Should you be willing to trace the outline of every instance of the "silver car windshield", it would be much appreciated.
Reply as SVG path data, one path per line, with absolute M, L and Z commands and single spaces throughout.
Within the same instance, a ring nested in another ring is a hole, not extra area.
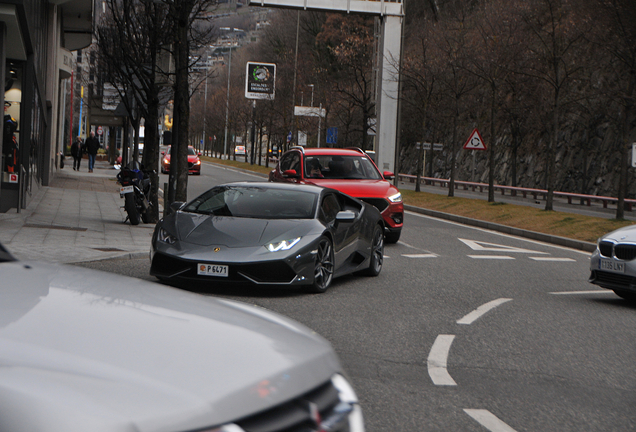
M 210 190 L 193 200 L 184 207 L 183 211 L 188 212 L 221 216 L 229 216 L 243 218 L 276 219 L 310 219 L 314 217 L 317 198 L 318 194 L 297 190 L 288 190 L 272 188 L 241 186 L 220 186 Z

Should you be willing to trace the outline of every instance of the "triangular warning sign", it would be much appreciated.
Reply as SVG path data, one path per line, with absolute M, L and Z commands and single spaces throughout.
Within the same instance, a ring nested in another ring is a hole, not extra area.
M 476 127 L 466 142 L 463 147 L 463 149 L 474 150 L 486 150 L 486 147 Z

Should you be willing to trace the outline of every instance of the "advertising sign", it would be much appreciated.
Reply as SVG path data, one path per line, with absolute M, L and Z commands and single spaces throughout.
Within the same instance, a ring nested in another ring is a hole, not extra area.
M 249 99 L 260 99 L 273 100 L 275 95 L 275 86 L 276 64 L 247 62 L 246 69 L 246 74 L 245 97 Z

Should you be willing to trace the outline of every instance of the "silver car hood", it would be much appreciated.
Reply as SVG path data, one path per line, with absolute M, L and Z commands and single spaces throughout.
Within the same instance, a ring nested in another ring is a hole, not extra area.
M 636 225 L 632 225 L 623 227 L 602 236 L 601 238 L 607 240 L 612 240 L 617 242 L 632 243 L 636 243 Z
M 296 322 L 254 306 L 206 297 L 148 282 L 80 268 L 28 262 L 0 263 L 0 431 L 181 431 L 219 425 L 271 407 L 326 382 L 341 366 L 328 342 Z

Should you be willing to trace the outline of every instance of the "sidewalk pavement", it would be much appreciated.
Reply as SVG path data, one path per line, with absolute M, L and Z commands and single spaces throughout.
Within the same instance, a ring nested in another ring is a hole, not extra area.
M 35 194 L 27 207 L 19 213 L 14 208 L 5 213 L 0 213 L 0 241 L 16 258 L 63 263 L 69 263 L 105 259 L 123 256 L 148 256 L 154 224 L 141 224 L 136 227 L 125 221 L 126 213 L 122 207 L 124 202 L 119 195 L 119 185 L 115 182 L 116 170 L 106 162 L 96 162 L 94 172 L 89 174 L 85 160 L 80 171 L 74 171 L 70 162 L 57 175 L 50 186 L 40 188 Z

